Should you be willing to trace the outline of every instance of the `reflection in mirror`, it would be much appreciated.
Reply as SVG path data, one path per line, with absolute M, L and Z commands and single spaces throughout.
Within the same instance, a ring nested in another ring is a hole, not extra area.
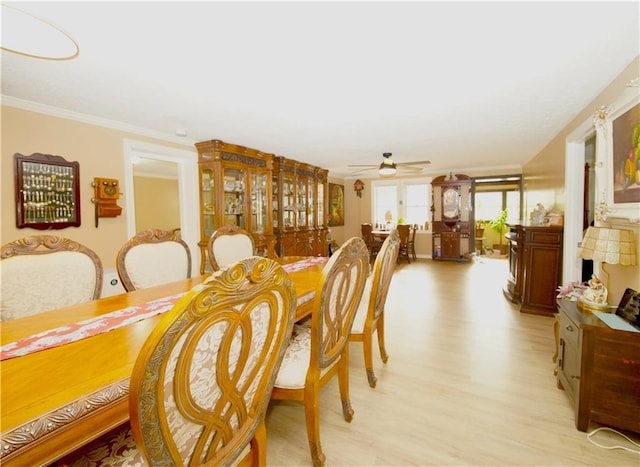
M 178 164 L 173 162 L 139 157 L 133 163 L 133 178 L 135 214 L 135 229 L 137 233 L 147 229 L 160 229 L 172 232 L 180 232 L 180 206 L 178 172 Z
M 457 190 L 453 188 L 449 188 L 444 191 L 443 196 L 443 216 L 447 218 L 455 218 L 459 216 L 459 202 L 460 204 L 459 194 Z

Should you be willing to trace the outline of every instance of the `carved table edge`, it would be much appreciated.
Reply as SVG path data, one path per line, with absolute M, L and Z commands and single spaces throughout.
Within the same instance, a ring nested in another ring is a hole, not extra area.
M 108 386 L 83 397 L 71 403 L 51 411 L 44 415 L 23 424 L 9 431 L 0 434 L 0 461 L 18 451 L 91 413 L 106 406 L 123 397 L 127 397 L 129 392 L 129 377 Z

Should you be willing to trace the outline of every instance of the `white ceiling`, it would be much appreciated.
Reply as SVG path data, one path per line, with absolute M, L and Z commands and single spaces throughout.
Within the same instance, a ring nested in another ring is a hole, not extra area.
M 392 152 L 395 161 L 432 160 L 427 172 L 439 173 L 481 166 L 518 168 L 536 154 L 640 53 L 639 2 L 545 2 L 226 2 L 4 2 L 54 23 L 75 39 L 81 51 L 76 59 L 64 61 L 39 60 L 2 51 L 2 96 L 25 100 L 129 125 L 187 143 L 217 138 L 325 167 L 336 177 L 352 174 L 346 164 L 379 163 L 383 152 Z M 177 129 L 186 129 L 187 137 L 174 136 Z

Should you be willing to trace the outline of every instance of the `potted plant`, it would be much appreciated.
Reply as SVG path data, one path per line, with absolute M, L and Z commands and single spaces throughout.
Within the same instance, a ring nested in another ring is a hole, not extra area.
M 503 238 L 506 228 L 507 219 L 508 213 L 507 209 L 503 209 L 497 217 L 490 222 L 490 226 L 494 231 L 498 233 L 499 239 L 499 244 L 500 254 L 502 255 L 506 254 L 508 244 L 503 246 Z

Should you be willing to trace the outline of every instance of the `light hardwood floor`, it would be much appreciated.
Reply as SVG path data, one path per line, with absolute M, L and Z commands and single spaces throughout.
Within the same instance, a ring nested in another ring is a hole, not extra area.
M 368 386 L 364 368 L 361 343 L 350 343 L 350 392 L 355 415 L 351 424 L 343 420 L 336 380 L 326 386 L 321 393 L 321 438 L 327 466 L 400 466 L 423 465 L 496 466 L 640 466 L 640 455 L 620 450 L 604 450 L 589 443 L 586 433 L 575 430 L 573 410 L 565 393 L 557 388 L 551 358 L 554 348 L 552 318 L 522 314 L 502 296 L 507 274 L 506 260 L 483 259 L 472 264 L 424 261 L 398 266 L 392 282 L 386 308 L 386 345 L 390 360 L 383 365 L 375 346 L 374 367 L 379 382 L 374 390 Z M 268 445 L 268 465 L 273 466 L 311 465 L 302 404 L 294 402 L 272 402 L 267 415 Z M 594 438 L 603 444 L 633 446 L 623 440 L 601 433 Z

